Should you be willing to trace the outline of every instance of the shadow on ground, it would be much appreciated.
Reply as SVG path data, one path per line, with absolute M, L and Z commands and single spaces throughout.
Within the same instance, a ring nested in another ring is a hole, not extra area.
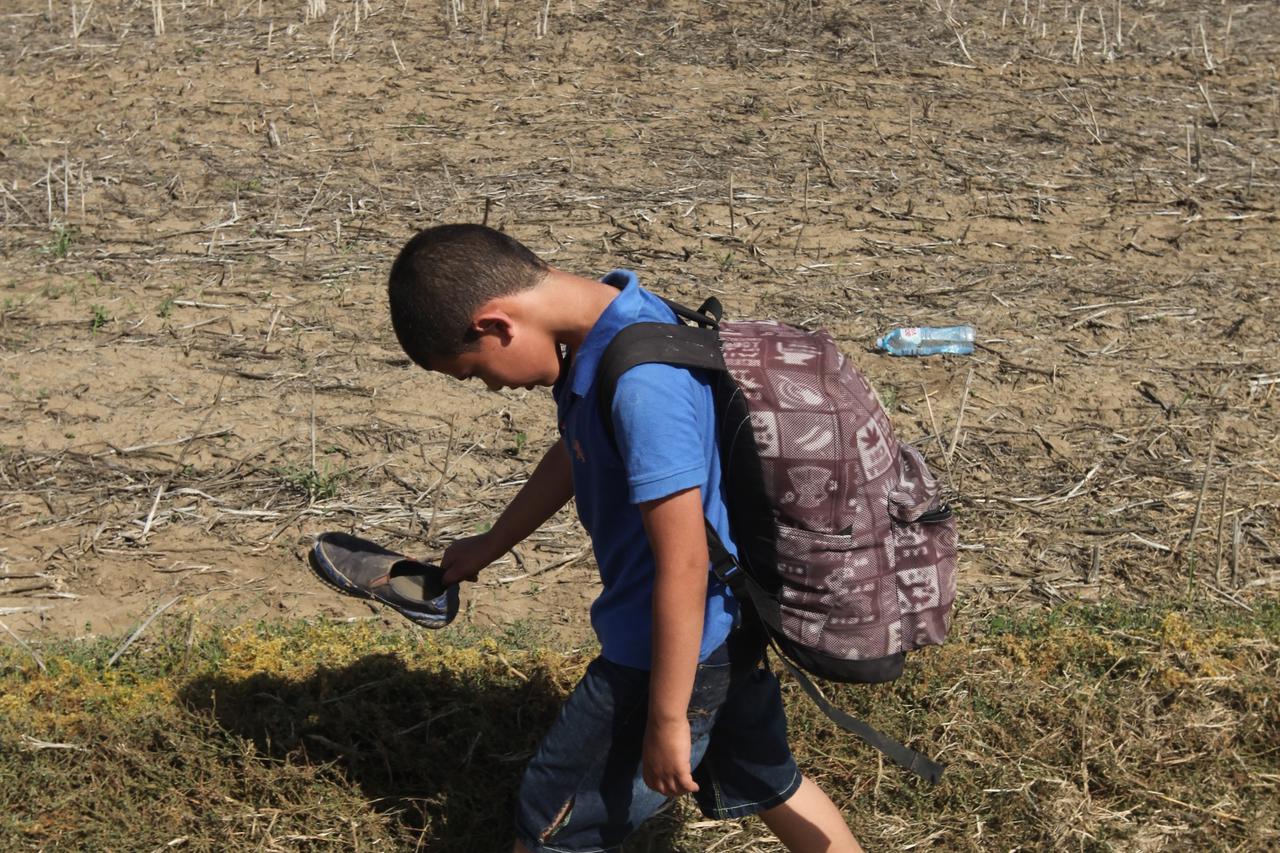
M 260 673 L 241 678 L 213 675 L 196 679 L 181 691 L 180 701 L 195 713 L 211 716 L 222 728 L 255 744 L 261 760 L 307 765 L 357 788 L 370 805 L 388 819 L 392 832 L 408 849 L 449 853 L 478 853 L 510 849 L 513 805 L 523 768 L 558 710 L 564 693 L 546 672 L 537 669 L 505 682 L 476 678 L 465 672 L 435 672 L 410 669 L 394 654 L 371 654 L 345 667 L 321 670 L 301 681 Z M 673 839 L 679 820 L 669 812 L 655 819 L 626 844 L 628 853 L 674 853 Z

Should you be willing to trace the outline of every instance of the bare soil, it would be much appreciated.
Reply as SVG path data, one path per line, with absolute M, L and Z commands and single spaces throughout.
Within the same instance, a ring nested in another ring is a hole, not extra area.
M 654 290 L 688 302 L 715 293 L 735 317 L 764 316 L 831 330 L 876 384 L 902 436 L 919 444 L 954 491 L 962 530 L 964 603 L 1160 598 L 1193 593 L 1243 605 L 1276 592 L 1280 425 L 1277 186 L 1280 175 L 1280 21 L 1270 3 L 887 2 L 406 2 L 301 3 L 164 2 L 162 35 L 152 3 L 12 0 L 0 19 L 0 620 L 18 636 L 122 633 L 165 604 L 215 621 L 310 615 L 395 619 L 320 586 L 303 561 L 312 534 L 349 529 L 426 557 L 488 523 L 517 490 L 554 433 L 549 392 L 492 393 L 411 367 L 398 350 L 385 315 L 384 276 L 394 252 L 417 228 L 444 221 L 485 221 L 513 233 L 556 265 L 588 275 L 629 266 Z M 566 644 L 582 642 L 595 573 L 587 541 L 568 510 L 466 590 L 466 620 L 477 627 L 538 625 Z M 888 327 L 971 322 L 982 345 L 971 358 L 893 359 L 868 347 Z

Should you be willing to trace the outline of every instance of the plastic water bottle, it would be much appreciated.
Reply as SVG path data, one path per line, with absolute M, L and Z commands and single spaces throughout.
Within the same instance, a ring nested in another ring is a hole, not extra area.
M 894 356 L 921 356 L 939 354 L 971 354 L 974 348 L 974 328 L 968 325 L 946 327 L 913 327 L 895 328 L 877 340 L 875 347 Z

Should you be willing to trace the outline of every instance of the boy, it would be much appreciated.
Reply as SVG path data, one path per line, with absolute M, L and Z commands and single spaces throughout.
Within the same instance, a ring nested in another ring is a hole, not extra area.
M 623 270 L 594 281 L 551 268 L 517 241 L 481 225 L 446 225 L 424 230 L 407 243 L 392 266 L 388 287 L 393 327 L 404 350 L 419 366 L 461 379 L 480 378 L 490 389 L 552 386 L 561 436 L 487 533 L 453 542 L 441 559 L 446 584 L 472 579 L 576 496 L 579 515 L 591 538 L 604 589 L 590 611 L 601 648 L 528 766 L 521 786 L 516 821 L 515 852 L 611 850 L 669 799 L 689 791 L 707 816 L 725 818 L 757 814 L 792 851 L 861 851 L 836 807 L 816 785 L 800 775 L 786 741 L 785 721 L 777 680 L 758 664 L 762 645 L 745 630 L 733 630 L 739 613 L 732 594 L 710 573 L 705 524 L 711 522 L 728 548 L 733 548 L 723 499 L 709 378 L 671 365 L 647 364 L 630 369 L 618 382 L 612 410 L 615 434 L 611 441 L 597 410 L 595 371 L 604 349 L 619 329 L 638 321 L 675 322 L 674 313 Z

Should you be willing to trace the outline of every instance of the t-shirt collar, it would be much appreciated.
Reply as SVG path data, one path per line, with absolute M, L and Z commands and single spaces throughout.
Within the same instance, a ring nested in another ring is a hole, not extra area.
M 573 357 L 571 365 L 570 390 L 579 397 L 585 396 L 593 384 L 600 360 L 606 348 L 618 331 L 635 321 L 643 304 L 643 299 L 636 273 L 618 268 L 604 276 L 601 281 L 621 289 L 619 295 L 607 306 L 589 332 Z

